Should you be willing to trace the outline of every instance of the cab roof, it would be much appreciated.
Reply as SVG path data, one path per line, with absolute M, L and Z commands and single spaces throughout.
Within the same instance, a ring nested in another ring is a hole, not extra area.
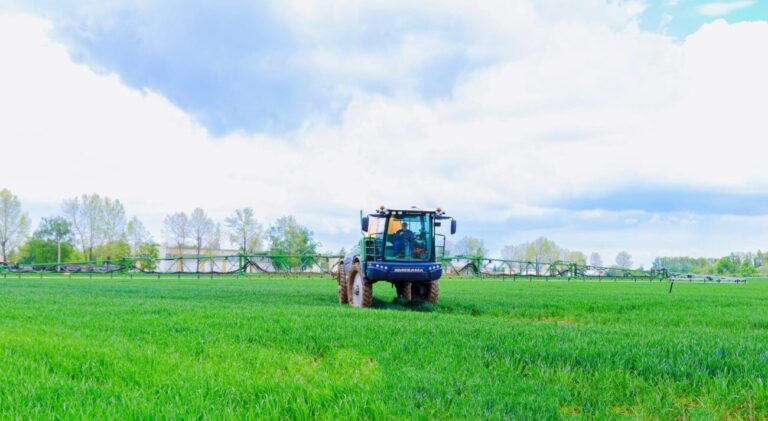
M 377 217 L 392 215 L 420 215 L 429 214 L 438 216 L 439 218 L 441 217 L 448 218 L 443 210 L 439 208 L 433 210 L 421 209 L 416 207 L 412 207 L 409 209 L 390 209 L 382 206 L 370 215 Z

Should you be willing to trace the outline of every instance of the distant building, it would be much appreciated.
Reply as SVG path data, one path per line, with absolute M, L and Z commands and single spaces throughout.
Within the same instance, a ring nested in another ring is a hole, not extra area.
M 175 246 L 161 245 L 159 252 L 159 256 L 163 258 L 193 257 L 197 257 L 197 247 L 188 247 L 188 246 L 180 248 Z M 200 257 L 221 256 L 231 256 L 239 254 L 239 250 L 235 249 L 212 249 L 203 248 L 200 252 Z
M 158 261 L 158 267 L 155 269 L 160 272 L 221 272 L 223 273 L 237 270 L 240 263 L 237 258 L 226 258 L 226 256 L 236 256 L 240 251 L 233 249 L 208 249 L 204 248 L 200 250 L 199 260 L 196 247 L 184 247 L 180 248 L 175 246 L 162 245 L 159 251 L 159 255 L 162 259 Z

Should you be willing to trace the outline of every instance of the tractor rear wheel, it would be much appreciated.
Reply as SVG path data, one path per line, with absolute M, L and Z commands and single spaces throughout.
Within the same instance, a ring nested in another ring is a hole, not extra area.
M 372 291 L 373 285 L 364 275 L 361 269 L 359 262 L 355 262 L 351 267 L 348 277 L 348 286 L 349 304 L 355 307 L 360 307 L 367 308 L 372 306 L 373 298 Z
M 344 265 L 342 259 L 339 263 L 337 278 L 338 284 L 338 299 L 340 304 L 345 304 L 349 303 L 348 287 L 348 283 L 344 271 Z
M 402 299 L 408 302 L 412 301 L 413 297 L 412 292 L 412 283 L 400 283 L 396 285 L 397 297 Z

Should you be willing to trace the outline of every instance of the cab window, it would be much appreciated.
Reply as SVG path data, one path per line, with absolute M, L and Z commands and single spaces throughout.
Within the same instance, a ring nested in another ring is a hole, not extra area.
M 385 259 L 392 261 L 430 261 L 432 249 L 432 219 L 430 214 L 406 215 L 390 215 L 388 221 L 385 239 Z

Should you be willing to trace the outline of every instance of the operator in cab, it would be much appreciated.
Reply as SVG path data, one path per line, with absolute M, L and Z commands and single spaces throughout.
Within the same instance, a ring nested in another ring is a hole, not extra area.
M 405 257 L 406 249 L 410 249 L 415 238 L 415 234 L 408 229 L 408 222 L 403 222 L 400 229 L 393 234 L 393 238 L 394 254 L 399 257 Z

